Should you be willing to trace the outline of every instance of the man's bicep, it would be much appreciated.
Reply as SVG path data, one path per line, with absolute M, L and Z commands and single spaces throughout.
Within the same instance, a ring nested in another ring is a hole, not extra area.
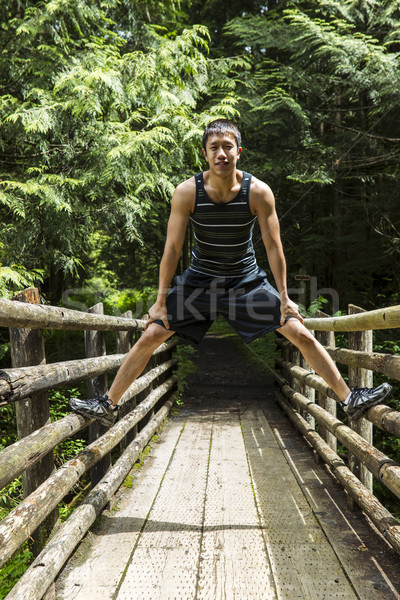
M 176 191 L 171 203 L 171 213 L 168 221 L 166 245 L 171 246 L 180 250 L 184 241 L 189 220 L 190 212 L 190 204 L 187 199 L 183 194 Z
M 275 207 L 275 201 L 272 192 L 268 194 L 264 194 L 261 198 L 258 199 L 257 208 L 257 212 L 256 212 L 260 228 L 263 241 L 266 246 L 271 246 L 280 243 L 280 229 L 279 222 Z

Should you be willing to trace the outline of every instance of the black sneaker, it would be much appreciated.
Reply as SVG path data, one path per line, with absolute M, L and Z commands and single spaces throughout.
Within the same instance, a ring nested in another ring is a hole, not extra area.
M 118 412 L 118 408 L 111 405 L 107 395 L 103 395 L 96 398 L 88 399 L 70 398 L 69 403 L 73 410 L 83 416 L 90 418 L 94 418 L 98 419 L 100 423 L 108 427 L 112 426 L 116 418 Z
M 388 383 L 384 383 L 375 388 L 359 388 L 355 387 L 351 392 L 350 398 L 348 404 L 342 407 L 344 410 L 351 419 L 356 421 L 360 419 L 365 412 L 370 408 L 382 402 L 391 391 L 392 387 Z

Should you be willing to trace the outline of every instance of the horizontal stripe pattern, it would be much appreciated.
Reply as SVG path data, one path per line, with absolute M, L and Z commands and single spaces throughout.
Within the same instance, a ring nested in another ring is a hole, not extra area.
M 256 217 L 251 213 L 249 205 L 249 194 L 251 179 L 251 174 L 244 172 L 241 187 L 237 196 L 227 203 L 216 203 L 209 198 L 204 187 L 203 173 L 195 174 L 196 188 L 196 201 L 194 211 L 190 218 L 194 232 L 194 246 L 191 259 L 191 268 L 201 273 L 215 275 L 230 275 L 234 276 L 248 273 L 257 267 L 252 240 L 252 233 Z

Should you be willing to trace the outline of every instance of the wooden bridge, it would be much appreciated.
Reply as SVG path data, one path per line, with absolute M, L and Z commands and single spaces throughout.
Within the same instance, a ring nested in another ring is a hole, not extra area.
M 99 305 L 87 313 L 33 304 L 36 296 L 28 291 L 15 301 L 0 300 L 0 326 L 10 327 L 13 368 L 0 371 L 0 407 L 15 402 L 19 441 L 0 452 L 0 480 L 3 488 L 23 473 L 24 500 L 0 522 L 0 566 L 4 565 L 27 539 L 33 539 L 37 557 L 8 595 L 6 600 L 66 600 L 191 599 L 230 600 L 399 599 L 400 595 L 400 523 L 373 495 L 373 477 L 381 482 L 394 499 L 400 499 L 400 465 L 373 445 L 373 424 L 388 435 L 400 437 L 400 412 L 386 406 L 373 407 L 359 424 L 348 423 L 323 380 L 310 370 L 292 346 L 277 336 L 278 348 L 275 370 L 256 371 L 232 337 L 207 336 L 198 353 L 199 370 L 190 380 L 183 407 L 173 409 L 176 380 L 173 340 L 159 347 L 145 373 L 124 394 L 120 418 L 109 431 L 75 413 L 50 423 L 47 392 L 55 387 L 86 379 L 89 390 L 106 388 L 105 373 L 115 371 L 144 322 L 133 318 L 104 316 Z M 400 306 L 368 312 L 350 306 L 350 316 L 330 318 L 323 316 L 305 321 L 339 364 L 347 365 L 350 385 L 371 385 L 372 371 L 382 373 L 393 382 L 400 379 L 400 357 L 372 352 L 372 329 L 400 328 Z M 45 364 L 44 340 L 38 329 L 85 329 L 86 358 L 61 363 Z M 58 523 L 57 505 L 90 468 L 92 488 L 63 524 Z M 52 449 L 89 425 L 89 445 L 75 457 L 55 470 Z M 104 330 L 117 332 L 117 354 L 106 355 L 104 337 Z M 157 431 L 160 435 L 138 471 L 132 467 Z M 336 348 L 334 332 L 349 332 L 348 348 Z

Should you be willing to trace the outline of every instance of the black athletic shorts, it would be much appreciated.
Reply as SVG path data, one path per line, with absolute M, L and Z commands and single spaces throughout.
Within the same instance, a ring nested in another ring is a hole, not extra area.
M 280 295 L 269 283 L 265 272 L 258 268 L 249 274 L 237 277 L 222 277 L 203 274 L 189 268 L 181 275 L 174 278 L 174 286 L 168 294 L 166 300 L 166 304 L 170 329 L 181 337 L 198 344 L 218 315 L 223 315 L 227 321 L 246 343 L 250 342 L 264 334 L 280 327 Z M 156 320 L 155 323 L 163 326 L 162 320 Z

